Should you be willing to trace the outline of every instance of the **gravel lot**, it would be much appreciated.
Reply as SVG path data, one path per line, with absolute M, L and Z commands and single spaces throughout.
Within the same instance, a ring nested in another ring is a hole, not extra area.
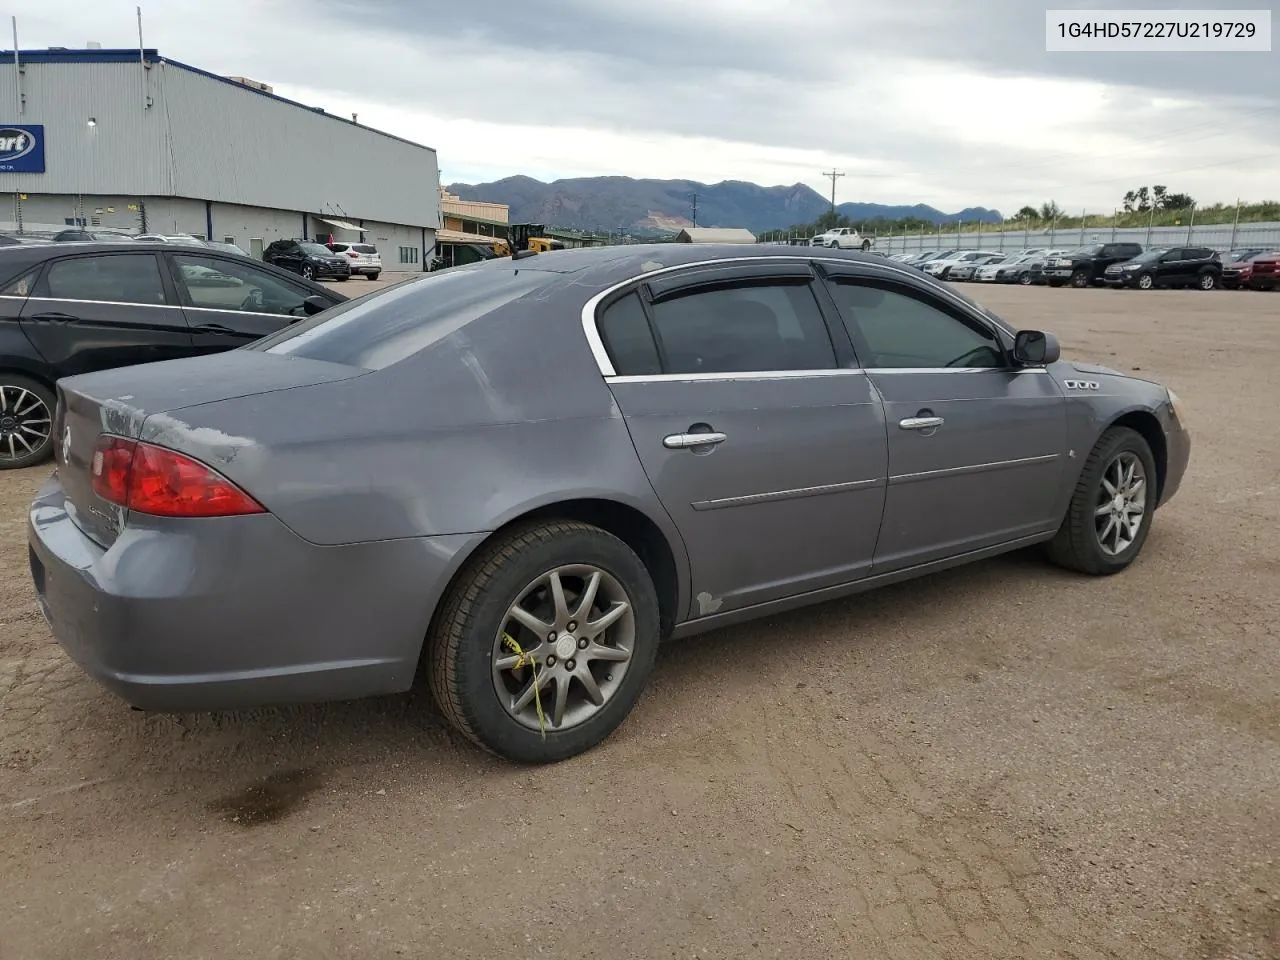
M 1024 553 L 667 647 L 638 711 L 603 748 L 554 768 L 522 769 L 487 758 L 451 735 L 423 692 L 371 702 L 166 718 L 131 711 L 83 677 L 52 640 L 31 599 L 24 532 L 26 505 L 48 468 L 0 475 L 0 590 L 0 959 L 16 958 L 636 957 L 1073 958 L 1272 960 L 1280 955 L 1280 468 L 1277 440 L 1280 295 L 973 287 L 964 288 L 1013 321 L 1057 331 L 1067 354 L 1149 374 L 1179 391 L 1196 439 L 1182 493 L 1159 515 L 1143 556 L 1127 573 L 1101 581 L 1065 574 Z

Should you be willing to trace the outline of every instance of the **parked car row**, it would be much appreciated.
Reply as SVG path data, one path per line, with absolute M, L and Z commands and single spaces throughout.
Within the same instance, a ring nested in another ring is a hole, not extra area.
M 1039 284 L 1077 287 L 1100 286 L 1145 289 L 1161 287 L 1211 290 L 1219 287 L 1270 290 L 1280 287 L 1280 251 L 1255 248 L 1234 250 L 1224 254 L 1202 246 L 1160 247 L 1145 249 L 1137 243 L 1097 243 L 1071 249 L 1055 250 L 1037 248 L 1008 252 L 963 249 L 891 255 L 888 259 L 914 267 L 941 280 Z

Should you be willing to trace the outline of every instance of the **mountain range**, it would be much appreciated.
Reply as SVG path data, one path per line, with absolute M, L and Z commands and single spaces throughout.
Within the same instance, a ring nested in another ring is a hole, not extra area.
M 806 184 L 766 187 L 739 180 L 708 184 L 687 180 L 638 179 L 616 176 L 562 179 L 547 183 L 520 174 L 485 184 L 454 183 L 445 189 L 462 199 L 508 204 L 511 221 L 598 232 L 625 231 L 650 234 L 672 233 L 692 224 L 693 200 L 696 195 L 698 227 L 745 227 L 756 233 L 811 222 L 830 210 L 830 202 Z M 911 217 L 935 223 L 962 221 L 1000 222 L 1000 212 L 978 206 L 947 214 L 927 204 L 893 205 L 849 202 L 837 205 L 837 211 L 855 223 L 879 219 L 894 220 Z

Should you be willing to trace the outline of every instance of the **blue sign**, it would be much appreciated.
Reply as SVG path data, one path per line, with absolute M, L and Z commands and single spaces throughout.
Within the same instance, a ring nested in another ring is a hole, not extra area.
M 0 172 L 31 173 L 45 173 L 44 125 L 0 125 Z

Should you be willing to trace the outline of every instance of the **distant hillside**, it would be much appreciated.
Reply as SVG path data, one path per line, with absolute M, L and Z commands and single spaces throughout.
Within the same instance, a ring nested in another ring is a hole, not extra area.
M 515 176 L 484 184 L 450 184 L 446 189 L 462 198 L 509 204 L 512 221 L 607 232 L 621 228 L 639 232 L 673 232 L 690 224 L 692 197 L 697 193 L 697 223 L 702 227 L 745 227 L 757 232 L 813 221 L 831 208 L 829 202 L 806 184 L 766 187 L 739 181 L 706 184 L 684 180 L 662 180 L 604 177 L 561 179 L 548 184 L 526 176 Z M 915 217 L 933 222 L 975 221 L 1000 222 L 1000 213 L 984 208 L 971 208 L 948 214 L 924 204 L 894 206 L 865 203 L 844 203 L 836 209 L 854 222 Z

